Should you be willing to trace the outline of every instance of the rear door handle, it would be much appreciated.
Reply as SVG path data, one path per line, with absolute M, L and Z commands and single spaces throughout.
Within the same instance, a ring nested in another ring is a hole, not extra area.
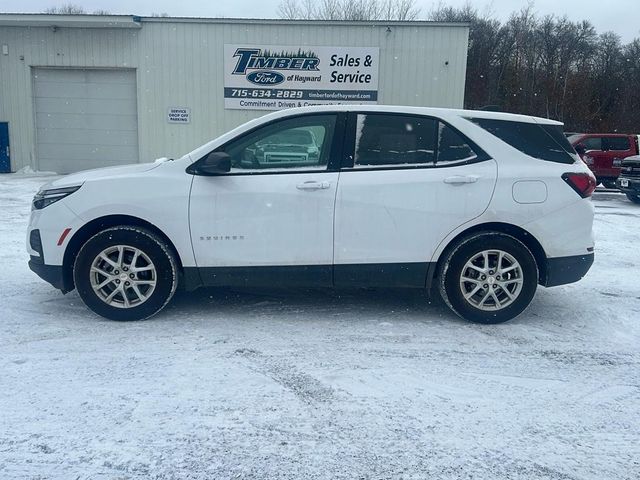
M 330 183 L 325 181 L 321 182 L 315 181 L 308 181 L 297 185 L 296 188 L 300 190 L 310 191 L 330 188 Z
M 461 176 L 452 176 L 444 178 L 444 183 L 456 185 L 466 184 L 473 183 L 477 182 L 479 176 L 473 175 Z

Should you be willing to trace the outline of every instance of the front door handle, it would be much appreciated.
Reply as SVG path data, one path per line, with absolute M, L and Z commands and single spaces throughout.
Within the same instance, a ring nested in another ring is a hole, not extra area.
M 321 182 L 315 181 L 307 181 L 296 186 L 297 189 L 302 190 L 310 191 L 323 189 L 327 189 L 330 187 L 330 183 L 325 181 Z
M 457 176 L 452 176 L 444 178 L 444 183 L 449 184 L 457 185 L 468 184 L 477 182 L 479 176 L 473 175 L 469 175 L 465 176 L 455 175 Z

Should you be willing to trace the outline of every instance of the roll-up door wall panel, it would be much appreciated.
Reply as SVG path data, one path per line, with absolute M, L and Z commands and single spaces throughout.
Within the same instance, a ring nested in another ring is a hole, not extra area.
M 35 68 L 33 74 L 38 166 L 39 170 L 66 173 L 93 168 L 138 162 L 137 100 L 135 70 L 63 69 Z

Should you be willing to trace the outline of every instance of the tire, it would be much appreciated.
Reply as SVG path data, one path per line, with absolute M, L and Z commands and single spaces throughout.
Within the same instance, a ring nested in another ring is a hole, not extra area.
M 602 183 L 605 188 L 612 189 L 617 189 L 616 181 L 614 180 L 603 180 Z
M 538 282 L 538 268 L 533 254 L 521 241 L 507 234 L 496 232 L 481 232 L 462 239 L 451 248 L 445 255 L 439 271 L 439 288 L 441 296 L 454 313 L 466 320 L 477 323 L 492 324 L 505 322 L 517 316 L 525 310 L 534 296 Z M 497 275 L 496 265 L 499 258 L 503 270 L 507 270 L 503 275 Z M 485 268 L 488 259 L 489 268 Z M 482 252 L 487 252 L 486 258 Z M 469 281 L 462 280 L 463 276 Z
M 639 204 L 640 204 L 640 194 L 636 194 L 628 193 L 626 195 L 629 200 L 634 203 Z
M 90 309 L 99 315 L 112 320 L 124 321 L 145 319 L 157 313 L 170 301 L 176 290 L 178 282 L 178 270 L 175 256 L 160 237 L 154 233 L 141 227 L 127 226 L 118 226 L 101 231 L 89 239 L 82 247 L 76 257 L 73 270 L 75 284 L 81 298 Z

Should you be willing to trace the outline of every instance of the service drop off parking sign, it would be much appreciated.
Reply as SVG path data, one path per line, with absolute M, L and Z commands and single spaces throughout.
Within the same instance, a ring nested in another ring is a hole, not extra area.
M 378 96 L 379 48 L 375 47 L 279 46 L 224 45 L 225 60 L 224 95 L 226 109 L 272 110 L 311 105 L 346 104 L 376 104 Z

